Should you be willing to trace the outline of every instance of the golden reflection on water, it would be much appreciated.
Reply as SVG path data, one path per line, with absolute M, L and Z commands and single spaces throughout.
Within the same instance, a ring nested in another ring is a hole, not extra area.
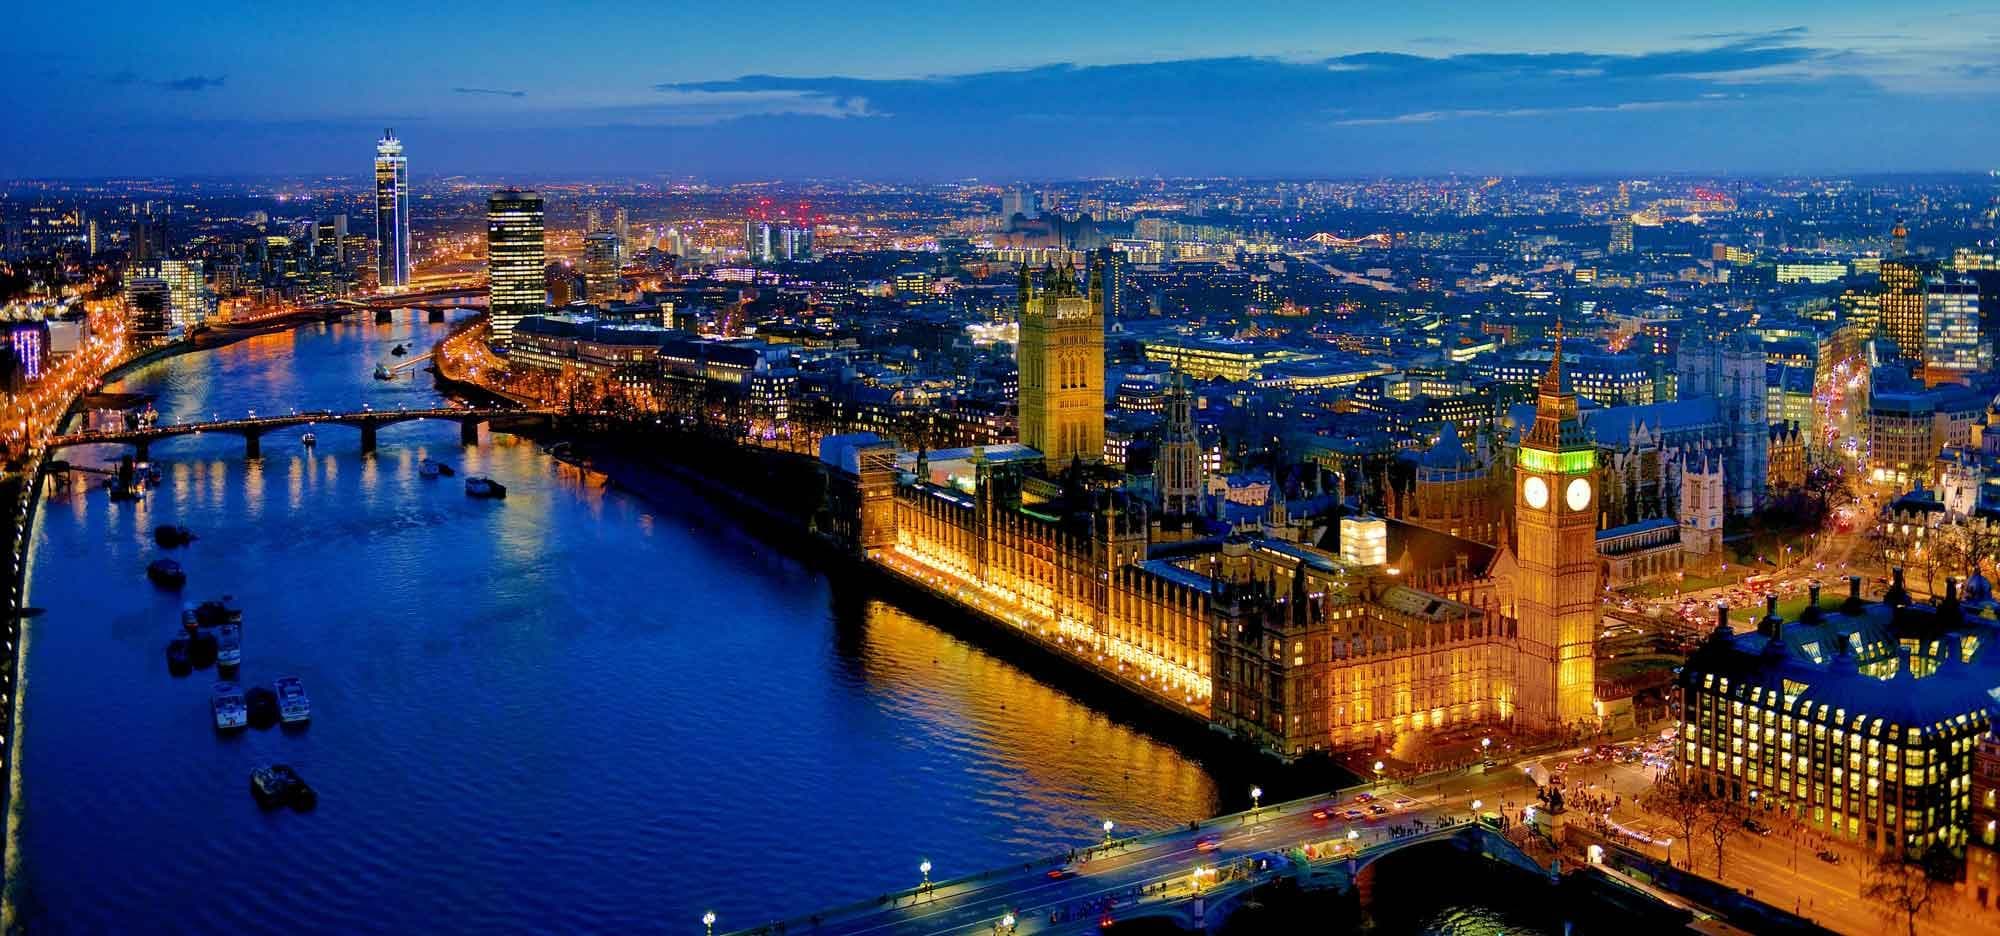
M 929 736 L 924 743 L 975 744 L 989 749 L 1018 776 L 993 777 L 991 781 L 1031 800 L 1031 810 L 1053 814 L 1072 814 L 1081 798 L 1101 807 L 1097 810 L 1126 829 L 1159 828 L 1213 815 L 1218 803 L 1214 779 L 1178 749 L 1095 710 L 1041 680 L 886 603 L 869 600 L 865 613 L 865 638 L 859 661 L 867 682 L 895 706 L 920 715 L 916 723 Z

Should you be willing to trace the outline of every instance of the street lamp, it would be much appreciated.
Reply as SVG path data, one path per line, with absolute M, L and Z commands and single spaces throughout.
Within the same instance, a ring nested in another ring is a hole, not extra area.
M 1472 818 L 1477 821 L 1481 809 L 1483 805 L 1483 801 L 1478 799 L 1473 799 L 1470 805 L 1472 813 Z
M 1382 760 L 1376 760 L 1373 764 L 1373 771 L 1375 779 L 1375 785 L 1379 788 L 1385 766 Z
M 932 864 L 928 858 L 923 858 L 920 863 L 919 868 L 922 877 L 922 885 L 927 888 L 929 885 L 929 875 L 932 868 Z
M 705 912 L 702 918 L 707 933 L 712 936 L 714 924 L 717 918 L 714 912 L 711 910 Z
M 1262 792 L 1261 787 L 1257 786 L 1253 786 L 1250 791 L 1253 802 L 1253 814 L 1258 808 L 1260 803 Z
M 1101 827 L 1105 837 L 1105 844 L 1108 845 L 1112 842 L 1112 835 L 1115 824 L 1112 820 L 1107 819 L 1102 822 Z
M 1001 919 L 1001 926 L 1009 932 L 1012 932 L 1016 924 L 1016 919 L 1013 913 L 1010 912 L 1003 915 Z

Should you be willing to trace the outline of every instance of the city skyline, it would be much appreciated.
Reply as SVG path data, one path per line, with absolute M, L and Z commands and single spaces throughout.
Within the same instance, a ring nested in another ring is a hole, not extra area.
M 310 31 L 271 30 L 254 11 L 144 37 L 111 33 L 88 49 L 17 49 L 34 62 L 5 94 L 19 122 L 39 130 L 0 143 L 0 174 L 35 177 L 352 172 L 346 141 L 389 125 L 425 156 L 419 174 L 649 172 L 729 180 L 769 176 L 939 179 L 1213 174 L 1267 176 L 1465 171 L 1507 173 L 1981 170 L 1994 146 L 1997 14 L 1932 6 L 1782 3 L 1749 15 L 1717 5 L 1690 6 L 1671 17 L 1641 7 L 1544 4 L 1531 11 L 1327 11 L 1291 12 L 1254 4 L 1227 20 L 1106 5 L 1057 15 L 1032 5 L 999 18 L 866 5 L 834 12 L 781 5 L 750 13 L 640 14 L 628 26 L 687 38 L 666 55 L 579 43 L 555 30 L 539 32 L 534 60 L 489 56 L 491 44 L 544 18 L 505 6 L 480 19 L 423 11 L 354 60 L 368 16 Z M 78 26 L 64 10 L 29 10 L 19 36 L 60 35 Z M 297 61 L 339 62 L 336 67 L 299 71 Z M 754 31 L 756 43 L 718 41 Z

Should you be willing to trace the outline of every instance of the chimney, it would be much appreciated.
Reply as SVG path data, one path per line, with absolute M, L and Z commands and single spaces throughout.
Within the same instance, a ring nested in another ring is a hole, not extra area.
M 1892 571 L 1892 584 L 1883 597 L 1883 603 L 1900 608 L 1910 604 L 1911 600 L 1904 584 L 1904 569 L 1896 566 Z
M 1803 624 L 1818 624 L 1823 617 L 1823 613 L 1819 606 L 1821 598 L 1821 583 L 1816 580 L 1809 582 L 1809 603 L 1799 616 L 1799 622 Z
M 1731 630 L 1729 622 L 1729 607 L 1726 602 L 1718 601 L 1716 605 L 1717 616 L 1716 631 L 1720 633 L 1725 633 Z
M 1758 622 L 1758 632 L 1764 636 L 1771 638 L 1778 638 L 1783 622 L 1777 611 L 1778 599 L 1776 595 L 1768 595 L 1767 600 L 1766 615 Z
M 1850 590 L 1849 596 L 1841 608 L 1842 613 L 1851 615 L 1860 613 L 1865 605 L 1861 595 L 1862 577 L 1858 575 L 1850 575 L 1848 579 Z

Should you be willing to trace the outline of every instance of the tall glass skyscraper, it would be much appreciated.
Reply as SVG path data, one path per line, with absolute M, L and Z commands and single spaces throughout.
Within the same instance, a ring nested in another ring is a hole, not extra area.
M 490 196 L 488 208 L 489 309 L 491 314 L 493 343 L 500 348 L 510 347 L 514 326 L 523 316 L 541 313 L 546 304 L 543 201 L 537 192 L 504 188 Z
M 378 285 L 383 288 L 408 286 L 410 276 L 410 243 L 408 166 L 402 145 L 391 130 L 386 130 L 378 143 L 375 160 L 376 218 L 376 265 Z

